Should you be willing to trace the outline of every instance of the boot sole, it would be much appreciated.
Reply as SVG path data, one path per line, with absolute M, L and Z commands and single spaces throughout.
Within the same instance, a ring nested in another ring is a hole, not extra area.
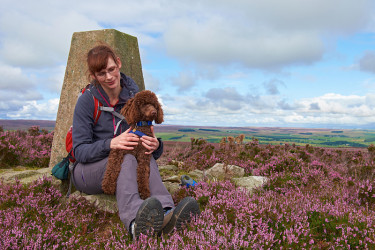
M 190 197 L 186 197 L 177 205 L 173 212 L 172 218 L 171 218 L 169 222 L 163 229 L 163 234 L 167 234 L 171 233 L 174 229 L 179 230 L 181 229 L 183 225 L 190 222 L 192 217 L 201 213 L 200 212 L 199 206 L 197 202 L 194 198 Z
M 140 207 L 137 213 L 135 220 L 135 237 L 138 238 L 141 233 L 146 235 L 152 228 L 155 234 L 157 234 L 161 231 L 164 217 L 163 210 L 161 203 L 156 198 L 150 197 L 145 200 Z

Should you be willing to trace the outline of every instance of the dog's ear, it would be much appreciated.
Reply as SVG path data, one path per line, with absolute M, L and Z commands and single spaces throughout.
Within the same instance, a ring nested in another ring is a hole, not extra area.
M 155 122 L 156 124 L 160 124 L 164 121 L 163 116 L 164 118 L 163 110 L 159 102 L 158 101 L 156 106 L 157 112 L 157 118 L 156 116 Z
M 136 123 L 137 117 L 139 112 L 136 106 L 135 98 L 130 98 L 132 99 L 129 99 L 123 109 L 123 114 L 127 123 L 130 125 Z

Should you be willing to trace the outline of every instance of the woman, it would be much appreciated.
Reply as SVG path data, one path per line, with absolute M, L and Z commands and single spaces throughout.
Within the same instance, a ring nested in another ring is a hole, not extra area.
M 129 98 L 133 97 L 139 90 L 136 84 L 131 78 L 120 72 L 122 64 L 120 59 L 109 46 L 100 45 L 91 49 L 87 55 L 87 65 L 91 83 L 89 89 L 80 96 L 75 107 L 73 122 L 73 152 L 78 163 L 72 173 L 74 185 L 78 190 L 88 194 L 97 194 L 104 193 L 101 186 L 110 150 L 115 149 L 131 150 L 141 141 L 143 146 L 149 151 L 145 154 L 152 154 L 150 166 L 150 183 L 151 197 L 143 201 L 139 196 L 136 175 L 137 162 L 134 156 L 126 154 L 117 180 L 116 195 L 120 218 L 133 237 L 138 237 L 141 233 L 145 234 L 148 230 L 152 229 L 157 233 L 170 233 L 175 227 L 179 229 L 181 225 L 190 219 L 190 214 L 194 215 L 199 213 L 199 207 L 196 201 L 190 197 L 185 198 L 175 207 L 171 196 L 163 184 L 155 160 L 159 158 L 163 151 L 163 144 L 161 139 L 147 136 L 139 137 L 133 133 L 129 133 L 130 129 L 129 125 L 111 113 L 102 111 L 98 120 L 94 121 L 94 96 L 106 107 L 113 107 L 118 114 Z

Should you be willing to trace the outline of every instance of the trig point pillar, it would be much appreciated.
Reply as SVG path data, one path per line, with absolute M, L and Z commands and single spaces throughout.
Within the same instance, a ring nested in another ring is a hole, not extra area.
M 56 125 L 54 131 L 54 135 L 49 166 L 51 168 L 64 157 L 68 154 L 65 149 L 65 138 L 68 130 L 72 123 L 74 109 L 79 91 L 88 84 L 86 58 L 88 51 L 95 46 L 104 43 L 112 47 L 120 58 L 122 62 L 122 66 L 121 71 L 132 78 L 138 84 L 140 91 L 145 89 L 137 38 L 113 29 L 100 30 L 83 32 L 75 32 L 72 37 L 71 45 L 63 84 L 61 92 L 60 101 L 56 121 Z

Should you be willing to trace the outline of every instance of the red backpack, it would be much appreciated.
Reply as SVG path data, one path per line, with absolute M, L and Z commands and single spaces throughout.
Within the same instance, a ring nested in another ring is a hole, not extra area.
M 69 154 L 68 156 L 70 161 L 73 163 L 76 161 L 73 151 L 73 145 L 72 132 L 73 126 L 70 126 L 66 136 L 66 140 L 65 144 L 66 146 L 66 150 Z M 94 102 L 95 106 L 93 115 L 94 121 L 94 125 L 96 124 L 101 114 L 102 109 L 103 105 L 94 95 L 92 95 Z M 79 95 L 79 96 L 83 94 L 86 90 L 90 91 L 89 88 L 90 84 L 89 84 L 84 88 L 82 89 Z

